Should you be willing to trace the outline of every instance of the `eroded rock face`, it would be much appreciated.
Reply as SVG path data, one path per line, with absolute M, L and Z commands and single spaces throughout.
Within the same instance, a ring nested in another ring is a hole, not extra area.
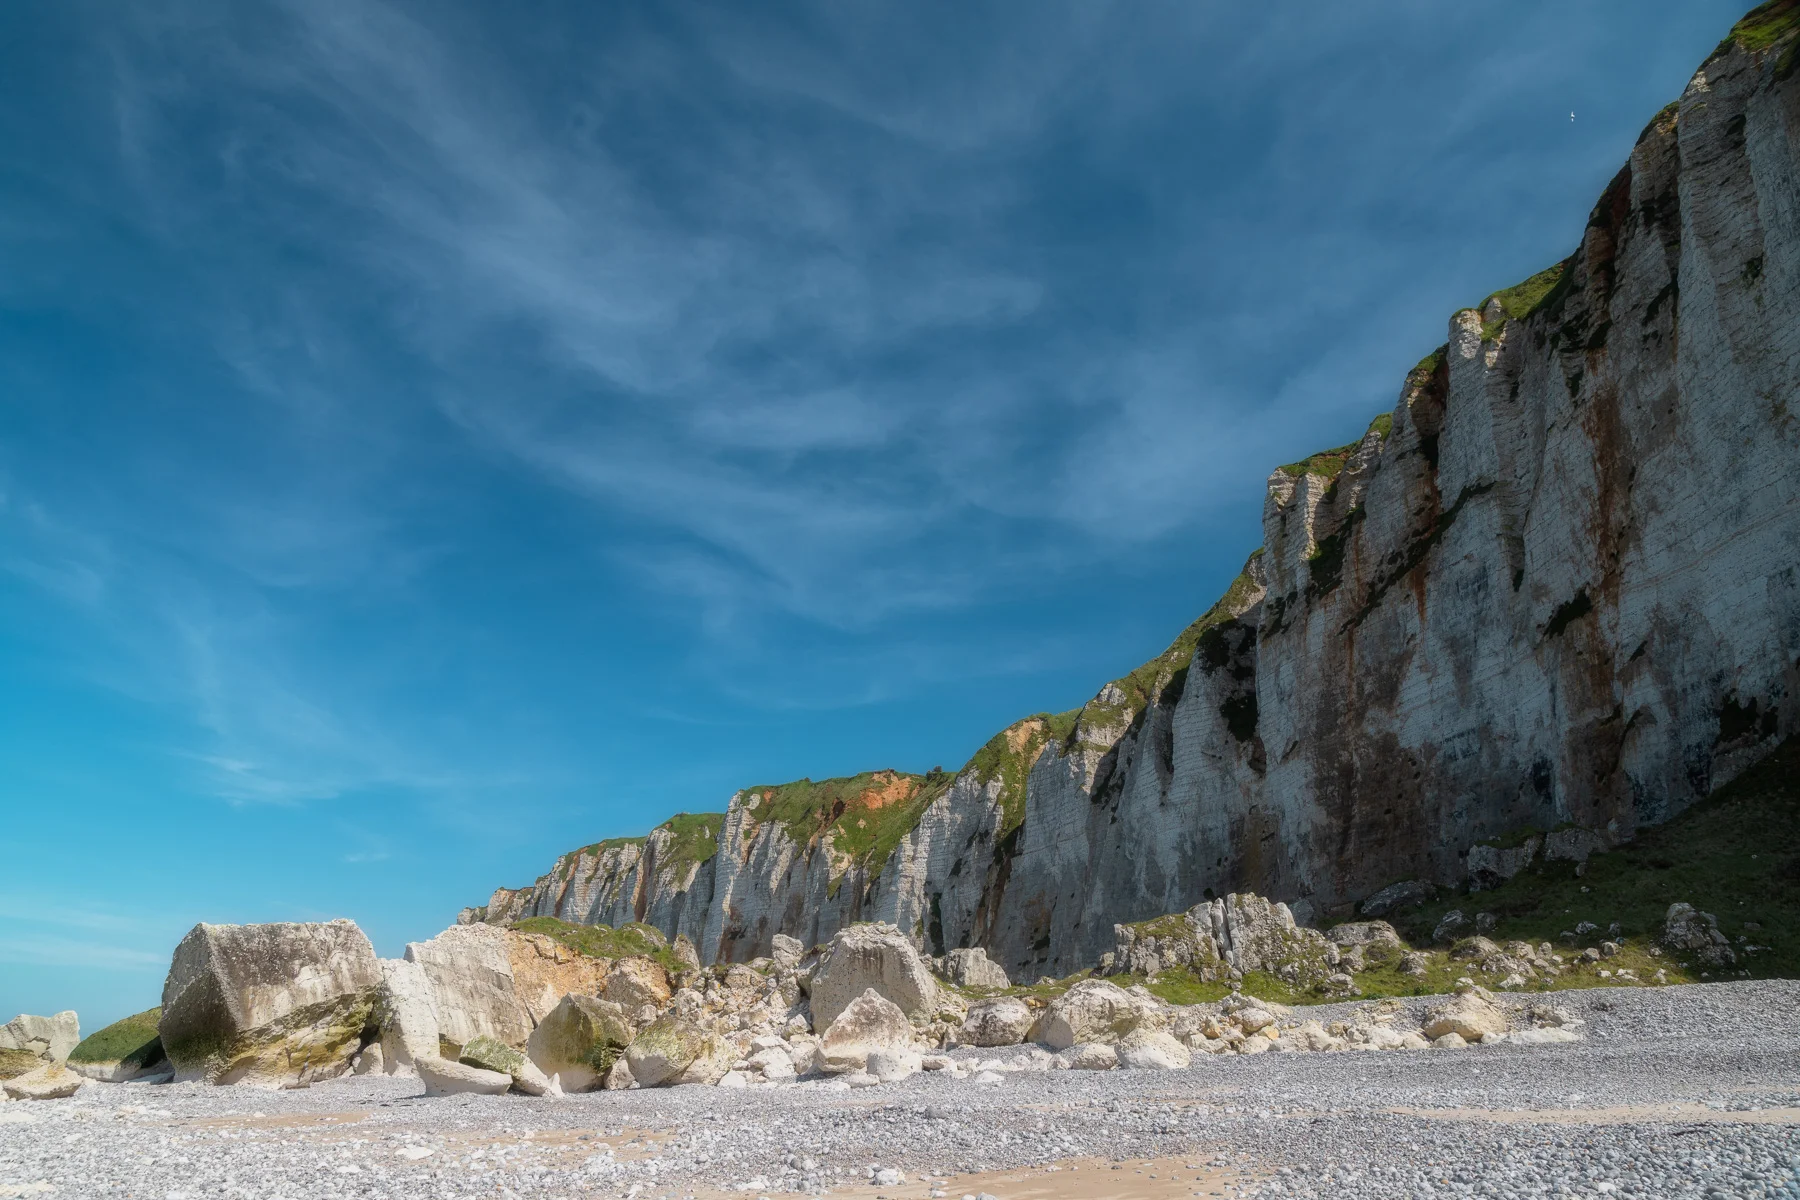
M 569 995 L 532 1031 L 527 1048 L 528 1056 L 547 1075 L 560 1077 L 565 1091 L 578 1092 L 597 1090 L 635 1035 L 630 1017 L 621 1005 L 592 996 Z
M 528 911 L 619 924 L 643 897 L 651 924 L 693 937 L 703 959 L 740 961 L 768 953 L 777 932 L 814 945 L 858 918 L 920 931 L 924 950 L 979 944 L 1014 977 L 1063 976 L 1113 950 L 1113 927 L 1188 909 L 1210 893 L 1253 892 L 1287 902 L 1303 921 L 1392 911 L 1394 880 L 1442 887 L 1503 877 L 1521 854 L 1470 850 L 1527 828 L 1551 829 L 1538 854 L 1576 860 L 1679 812 L 1800 728 L 1792 693 L 1800 656 L 1793 546 L 1800 541 L 1800 426 L 1787 413 L 1800 384 L 1800 238 L 1793 199 L 1799 74 L 1781 70 L 1781 54 L 1726 44 L 1645 131 L 1556 276 L 1450 316 L 1445 344 L 1400 380 L 1396 406 L 1355 443 L 1268 476 L 1261 548 L 1195 638 L 1155 663 L 1148 706 L 1109 683 L 1055 739 L 1022 722 L 1003 733 L 1023 795 L 1010 795 L 1003 774 L 971 766 L 925 812 L 876 874 L 842 864 L 829 835 L 801 845 L 732 797 L 715 859 L 663 879 L 648 846 L 567 856 L 532 890 L 495 896 L 489 920 Z
M 827 1028 L 864 992 L 872 989 L 910 1018 L 925 1019 L 934 1014 L 939 1004 L 939 989 L 913 943 L 894 926 L 868 923 L 842 930 L 832 939 L 811 979 L 811 1002 L 814 1027 Z
M 648 959 L 635 957 L 619 960 L 607 975 L 601 993 L 608 999 L 633 1010 L 646 1004 L 661 1006 L 670 1000 L 672 993 L 666 971 L 658 964 Z
M 511 958 L 511 945 L 508 933 L 486 924 L 453 927 L 427 941 L 407 944 L 405 960 L 418 964 L 429 983 L 443 1057 L 459 1056 L 462 1047 L 480 1037 L 492 1037 L 514 1048 L 524 1047 L 533 1023 L 517 993 Z
M 609 969 L 608 961 L 579 953 L 546 936 L 507 930 L 507 953 L 513 976 L 515 993 L 529 1020 L 534 1024 L 543 1020 L 567 994 L 595 995 L 601 991 Z
M 278 1086 L 332 1078 L 347 1071 L 366 1029 L 372 1033 L 383 997 L 382 973 L 367 937 L 349 920 L 315 924 L 197 925 L 177 946 L 164 987 L 160 1032 L 163 1048 L 179 1079 Z

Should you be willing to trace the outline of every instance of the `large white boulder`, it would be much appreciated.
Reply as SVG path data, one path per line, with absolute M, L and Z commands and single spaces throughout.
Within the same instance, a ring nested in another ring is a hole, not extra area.
M 384 1068 L 388 1073 L 399 1074 L 413 1071 L 419 1059 L 441 1057 L 439 1028 L 429 980 L 421 964 L 403 959 L 379 959 L 383 980 L 385 999 L 381 1036 Z
M 427 941 L 407 944 L 405 960 L 419 964 L 429 982 L 443 1057 L 453 1057 L 478 1037 L 489 1036 L 517 1049 L 525 1046 L 531 1027 L 531 1021 L 517 993 L 506 931 L 484 924 L 453 927 Z
M 180 1079 L 282 1086 L 333 1078 L 347 1071 L 366 1031 L 372 1034 L 384 993 L 381 971 L 369 940 L 352 921 L 340 920 L 315 924 L 196 925 L 177 946 L 165 984 L 159 1029 L 164 1051 Z
M 843 1009 L 827 1028 L 822 1041 L 823 1060 L 822 1069 L 831 1074 L 865 1070 L 871 1052 L 884 1051 L 903 1054 L 916 1052 L 913 1029 L 906 1015 L 898 1006 L 870 987 Z
M 1141 1029 L 1130 1033 L 1118 1043 L 1116 1050 L 1119 1066 L 1128 1069 L 1182 1069 L 1190 1066 L 1191 1054 L 1190 1049 L 1169 1033 L 1161 1030 Z
M 1033 1024 L 1034 1017 L 1030 1008 L 1018 997 L 994 997 L 973 1002 L 957 1035 L 957 1041 L 966 1046 L 987 1047 L 1015 1045 L 1024 1041 Z
M 900 1009 L 909 1019 L 928 1020 L 939 1007 L 939 988 L 911 940 L 892 924 L 862 924 L 843 929 L 830 941 L 809 983 L 814 1028 L 827 1028 L 861 995 L 870 989 Z
M 1052 1001 L 1030 1030 L 1030 1039 L 1057 1051 L 1082 1043 L 1115 1044 L 1138 1029 L 1166 1029 L 1168 1019 L 1163 1007 L 1153 998 L 1130 992 L 1104 980 L 1088 979 L 1080 982 Z

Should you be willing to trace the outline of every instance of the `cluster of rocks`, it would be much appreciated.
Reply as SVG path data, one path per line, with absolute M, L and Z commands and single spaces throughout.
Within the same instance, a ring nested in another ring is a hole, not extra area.
M 1116 945 L 1095 974 L 1058 993 L 1011 988 L 1005 972 L 976 947 L 928 959 L 892 924 L 852 925 L 815 950 L 778 934 L 770 957 L 706 968 L 684 939 L 616 960 L 581 953 L 548 936 L 486 924 L 459 925 L 383 960 L 353 922 L 195 927 L 175 949 L 160 1008 L 129 1018 L 81 1044 L 75 1014 L 18 1018 L 0 1031 L 0 1055 L 11 1055 L 7 1094 L 30 1099 L 71 1094 L 85 1078 L 113 1081 L 152 1077 L 294 1089 L 349 1073 L 417 1076 L 429 1094 L 516 1092 L 543 1097 L 578 1091 L 688 1085 L 763 1086 L 813 1079 L 861 1087 L 935 1070 L 958 1076 L 1025 1069 L 1185 1068 L 1199 1056 L 1442 1047 L 1501 1041 L 1554 1042 L 1579 1036 L 1557 1009 L 1493 994 L 1552 980 L 1575 965 L 1547 944 L 1462 937 L 1448 957 L 1463 973 L 1453 998 L 1428 1013 L 1390 1001 L 1370 1002 L 1328 1023 L 1246 995 L 1237 986 L 1250 972 L 1263 972 L 1333 1000 L 1357 996 L 1357 975 L 1384 963 L 1420 977 L 1445 960 L 1412 950 L 1386 920 L 1361 920 L 1323 932 L 1298 925 L 1287 906 L 1252 895 L 1231 895 L 1157 921 L 1115 928 Z M 1671 908 L 1662 941 L 1674 953 L 1716 964 L 1733 953 L 1711 916 L 1680 903 Z M 1154 977 L 1173 968 L 1232 987 L 1215 1003 L 1174 1005 L 1120 975 Z M 992 1063 L 948 1051 L 1029 1046 Z M 1607 940 L 1576 957 L 1599 962 L 1619 949 Z M 1609 973 L 1624 982 L 1647 982 L 1622 969 Z

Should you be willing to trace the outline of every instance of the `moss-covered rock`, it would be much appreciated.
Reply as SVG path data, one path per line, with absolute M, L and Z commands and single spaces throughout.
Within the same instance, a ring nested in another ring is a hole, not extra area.
M 635 1081 L 646 1087 L 677 1083 L 695 1063 L 716 1057 L 718 1038 L 694 1023 L 675 1016 L 665 1016 L 649 1025 L 632 1039 L 625 1050 L 630 1073 Z
M 178 944 L 164 988 L 159 1031 L 164 1049 L 179 1078 L 279 1086 L 330 1079 L 347 1071 L 366 1031 L 373 1036 L 383 995 L 382 976 L 371 944 L 353 922 L 342 920 L 316 924 L 198 925 Z
M 527 1047 L 528 1057 L 545 1075 L 560 1076 L 565 1091 L 597 1091 L 634 1036 L 627 1011 L 620 1004 L 590 996 L 569 995 L 534 1029 Z
M 163 1009 L 159 1006 L 122 1019 L 90 1035 L 76 1046 L 69 1056 L 68 1065 L 87 1078 L 108 1082 L 120 1082 L 155 1073 L 168 1065 L 158 1028 Z

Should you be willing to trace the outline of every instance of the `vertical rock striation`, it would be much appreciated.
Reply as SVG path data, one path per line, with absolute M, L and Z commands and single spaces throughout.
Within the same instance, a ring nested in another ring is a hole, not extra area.
M 1267 481 L 1262 546 L 1220 602 L 1155 661 L 1109 685 L 1077 713 L 1031 717 L 998 734 L 957 775 L 888 773 L 737 793 L 708 845 L 672 826 L 568 855 L 532 888 L 499 892 L 465 921 L 549 915 L 592 924 L 641 920 L 692 939 L 708 962 L 766 955 L 777 932 L 815 945 L 851 921 L 891 921 L 930 954 L 978 944 L 1017 978 L 1068 972 L 1112 948 L 1114 925 L 1181 911 L 1215 895 L 1251 891 L 1286 902 L 1304 923 L 1350 912 L 1356 901 L 1402 879 L 1461 882 L 1471 848 L 1525 827 L 1574 827 L 1587 844 L 1611 844 L 1683 810 L 1800 728 L 1800 176 L 1800 81 L 1794 80 L 1800 2 L 1779 0 L 1750 14 L 1647 130 L 1593 211 L 1577 250 L 1560 264 L 1451 318 L 1447 343 L 1408 374 L 1397 405 L 1355 443 L 1276 470 Z

